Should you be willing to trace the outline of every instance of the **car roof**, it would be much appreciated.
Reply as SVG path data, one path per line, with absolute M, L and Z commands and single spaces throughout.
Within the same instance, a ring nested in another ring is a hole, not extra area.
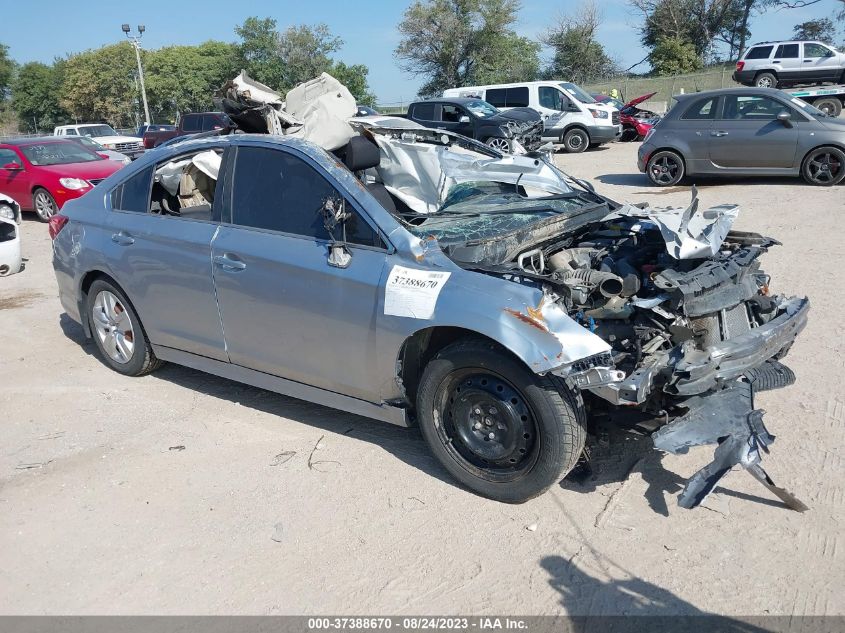
M 481 101 L 482 99 L 478 97 L 436 97 L 432 98 L 419 101 L 415 103 L 426 103 L 443 102 L 463 104 L 464 103 Z
M 723 88 L 698 92 L 674 95 L 673 98 L 679 102 L 693 98 L 712 96 L 717 96 L 733 94 L 747 94 L 751 92 L 761 94 L 766 94 L 772 96 L 778 96 L 782 98 L 789 98 L 789 96 L 780 90 L 772 88 L 742 87 L 734 87 L 730 88 Z
M 56 142 L 61 143 L 68 142 L 68 139 L 54 136 L 45 136 L 41 137 L 29 137 L 9 139 L 0 141 L 0 144 L 19 146 L 25 146 L 33 144 L 52 142 Z

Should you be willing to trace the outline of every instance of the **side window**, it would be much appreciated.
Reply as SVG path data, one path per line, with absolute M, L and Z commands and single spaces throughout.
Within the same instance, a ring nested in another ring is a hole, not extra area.
M 506 100 L 507 93 L 506 89 L 496 88 L 498 89 L 488 89 L 486 92 L 486 101 L 497 107 L 507 107 L 507 98 Z
M 150 187 L 152 177 L 153 167 L 151 166 L 139 172 L 113 189 L 111 193 L 111 205 L 113 209 L 127 211 L 142 213 L 147 213 L 149 206 Z
M 458 123 L 460 118 L 464 114 L 462 109 L 458 106 L 449 104 L 442 104 L 442 121 L 449 122 Z
M 3 168 L 4 165 L 11 163 L 15 163 L 22 164 L 20 159 L 14 150 L 8 149 L 0 148 L 0 168 Z
M 729 120 L 759 121 L 774 120 L 780 112 L 791 110 L 786 105 L 774 99 L 758 95 L 733 95 L 725 95 L 725 104 L 722 119 Z
M 765 59 L 769 58 L 773 49 L 773 46 L 759 46 L 753 48 L 749 50 L 745 57 L 746 60 L 753 59 Z
M 778 48 L 775 54 L 775 58 L 786 59 L 795 59 L 799 57 L 799 44 L 781 44 Z
M 710 120 L 715 118 L 716 108 L 718 97 L 711 97 L 698 100 L 691 105 L 682 116 L 682 120 Z
M 815 43 L 804 43 L 804 56 L 808 58 L 824 58 L 833 56 L 833 52 L 825 46 Z
M 201 131 L 202 125 L 202 118 L 203 117 L 191 114 L 186 114 L 183 121 L 182 130 L 186 132 L 197 132 Z
M 69 129 L 65 131 L 65 135 L 78 136 L 78 134 L 76 130 L 72 129 Z
M 528 87 L 518 87 L 514 88 L 508 88 L 506 97 L 507 107 L 527 107 L 529 104 L 529 94 Z
M 419 103 L 414 106 L 413 113 L 413 117 L 421 120 L 432 121 L 434 120 L 434 103 Z
M 152 189 L 147 201 L 150 212 L 157 215 L 166 215 L 184 218 L 209 221 L 215 219 L 212 215 L 217 184 L 222 162 L 223 149 L 213 148 L 176 157 L 171 160 L 156 165 Z
M 233 224 L 243 226 L 276 231 L 323 240 L 330 240 L 329 235 L 323 223 L 322 209 L 327 199 L 343 199 L 342 195 L 313 167 L 301 159 L 287 152 L 268 148 L 240 147 L 235 164 L 232 203 Z M 346 222 L 346 238 L 349 243 L 371 246 L 383 246 L 378 234 L 347 204 L 347 210 L 353 214 Z M 335 237 L 341 238 L 339 226 Z
M 555 88 L 547 86 L 539 86 L 539 103 L 542 107 L 562 111 L 564 107 L 561 97 L 560 91 Z

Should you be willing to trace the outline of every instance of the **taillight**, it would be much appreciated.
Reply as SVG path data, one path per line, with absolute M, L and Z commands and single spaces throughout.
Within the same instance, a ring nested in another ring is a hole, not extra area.
M 738 72 L 743 70 L 745 63 L 744 61 L 738 61 L 736 64 L 736 71 L 738 71 Z
M 59 214 L 51 216 L 48 222 L 48 230 L 51 238 L 53 241 L 69 220 L 69 217 Z

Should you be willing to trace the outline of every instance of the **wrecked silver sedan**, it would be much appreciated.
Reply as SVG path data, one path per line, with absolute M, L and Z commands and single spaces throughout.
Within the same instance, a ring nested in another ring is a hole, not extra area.
M 806 323 L 808 299 L 773 295 L 759 261 L 776 240 L 730 229 L 738 210 L 731 205 L 699 210 L 695 197 L 686 209 L 661 209 L 617 204 L 558 170 L 542 153 L 507 157 L 479 143 L 434 129 L 398 127 L 365 118 L 351 124 L 356 134 L 332 153 L 298 137 L 238 134 L 185 141 L 144 156 L 51 219 L 55 269 L 63 308 L 92 337 L 104 362 L 119 373 L 142 376 L 167 361 L 398 425 L 418 425 L 436 458 L 467 488 L 497 500 L 522 503 L 566 476 L 582 455 L 592 413 L 621 411 L 654 421 L 656 448 L 677 454 L 699 444 L 716 444 L 715 460 L 691 478 L 679 501 L 685 507 L 695 507 L 728 469 L 741 464 L 777 494 L 781 494 L 758 464 L 772 440 L 753 401 L 756 391 L 790 384 L 794 374 L 780 362 Z

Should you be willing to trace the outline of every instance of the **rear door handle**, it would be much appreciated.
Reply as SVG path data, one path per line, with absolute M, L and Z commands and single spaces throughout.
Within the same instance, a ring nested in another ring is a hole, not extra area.
M 722 137 L 727 136 L 730 134 L 726 131 L 713 131 L 712 133 L 711 131 L 711 136 L 718 137 Z
M 227 253 L 221 256 L 216 256 L 212 259 L 215 264 L 228 271 L 239 271 L 246 268 L 246 264 L 242 261 Z
M 123 231 L 119 231 L 121 232 L 116 233 L 111 236 L 112 241 L 119 245 L 126 246 L 134 244 L 135 240 L 131 235 Z

